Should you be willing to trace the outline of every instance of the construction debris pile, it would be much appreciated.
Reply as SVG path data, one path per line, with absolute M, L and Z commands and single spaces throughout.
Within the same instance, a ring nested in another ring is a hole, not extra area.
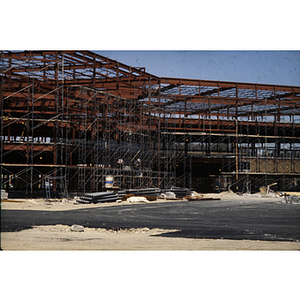
M 173 187 L 169 189 L 163 189 L 162 192 L 164 197 L 164 194 L 166 198 L 170 197 L 177 198 L 181 198 L 185 196 L 189 195 L 193 192 L 190 189 L 184 188 Z
M 284 197 L 283 203 L 290 204 L 300 204 L 300 195 L 289 195 L 285 194 Z
M 85 194 L 75 200 L 79 203 L 87 204 L 105 202 L 119 202 L 123 201 L 134 202 L 143 202 L 154 201 L 160 198 L 168 200 L 181 198 L 192 195 L 192 191 L 190 189 L 184 188 L 173 187 L 169 189 L 149 188 L 142 188 L 121 190 L 101 192 Z
M 96 203 L 113 202 L 120 202 L 126 201 L 130 203 L 147 203 L 151 201 L 164 200 L 185 200 L 190 201 L 221 200 L 220 198 L 212 197 L 206 198 L 202 195 L 191 189 L 178 187 L 172 187 L 167 189 L 151 188 L 138 188 L 132 189 L 112 190 L 108 190 L 105 192 L 89 193 L 79 197 L 75 199 L 77 203 L 88 204 Z

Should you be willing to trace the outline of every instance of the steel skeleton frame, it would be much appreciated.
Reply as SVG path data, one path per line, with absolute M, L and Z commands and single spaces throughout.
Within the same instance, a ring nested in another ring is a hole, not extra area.
M 25 190 L 28 197 L 44 187 L 45 177 L 53 177 L 53 192 L 64 193 L 66 185 L 69 193 L 83 193 L 102 190 L 106 175 L 115 175 L 115 184 L 122 188 L 131 188 L 139 186 L 154 186 L 163 187 L 176 186 L 202 188 L 211 182 L 196 179 L 211 178 L 220 191 L 230 184 L 234 190 L 249 191 L 256 187 L 276 182 L 281 189 L 299 185 L 300 161 L 300 87 L 158 77 L 146 72 L 144 68 L 135 68 L 88 51 L 1 51 L 1 187 L 13 190 Z M 54 178 L 66 178 L 66 182 L 61 184 Z M 117 165 L 118 159 L 123 159 L 124 165 Z M 136 159 L 140 159 L 140 167 L 135 167 Z

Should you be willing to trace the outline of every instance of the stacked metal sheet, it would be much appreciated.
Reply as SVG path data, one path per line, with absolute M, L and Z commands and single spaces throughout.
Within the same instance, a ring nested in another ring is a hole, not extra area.
M 159 196 L 161 192 L 162 191 L 158 188 L 142 188 L 138 189 L 130 189 L 126 190 L 127 194 L 132 194 L 136 196 Z
M 81 203 L 85 203 L 89 204 L 90 203 L 109 202 L 114 202 L 121 199 L 127 193 L 124 191 L 118 191 L 116 192 L 105 192 L 89 193 L 82 196 L 77 199 L 77 202 Z

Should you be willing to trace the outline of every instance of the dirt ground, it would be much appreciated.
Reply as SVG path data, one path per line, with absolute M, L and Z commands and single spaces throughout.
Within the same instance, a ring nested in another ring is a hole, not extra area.
M 135 229 L 115 231 L 103 229 L 84 228 L 84 232 L 74 232 L 70 231 L 70 227 L 66 225 L 58 225 L 54 226 L 41 226 L 30 229 L 17 232 L 5 232 L 1 233 L 1 246 L 3 250 L 300 250 L 300 244 L 291 242 L 277 242 L 259 241 L 241 240 L 243 241 L 220 239 L 221 240 L 205 239 L 173 238 L 157 237 L 155 235 L 171 231 L 156 229 Z
M 31 229 L 24 230 L 17 232 L 1 232 L 1 249 L 4 250 L 300 250 L 300 243 L 290 242 L 268 241 L 209 239 L 173 238 L 157 236 L 164 233 L 173 231 L 171 230 L 140 228 L 121 229 L 117 231 L 98 228 L 84 228 L 84 232 L 79 232 L 71 231 L 70 226 L 58 224 L 54 226 L 37 226 Z M 91 207 L 102 207 L 116 205 L 132 205 L 127 202 L 118 203 L 76 204 L 74 200 L 70 201 L 66 200 L 58 200 L 47 202 L 43 199 L 28 200 L 14 199 L 15 200 L 1 201 L 1 209 L 49 210 L 53 211 L 68 210 Z M 221 193 L 219 194 L 209 194 L 203 195 L 208 198 L 211 197 L 225 199 L 229 197 L 240 197 L 234 194 Z M 268 201 L 282 201 L 277 197 L 269 197 Z M 253 196 L 249 195 L 248 200 L 259 199 L 259 195 Z M 243 197 L 244 201 L 248 197 Z

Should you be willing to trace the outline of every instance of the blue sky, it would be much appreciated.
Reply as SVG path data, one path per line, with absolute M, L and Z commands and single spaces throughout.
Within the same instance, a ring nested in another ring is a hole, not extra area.
M 270 84 L 300 86 L 300 51 L 95 51 L 96 53 L 135 67 L 145 67 L 147 72 L 162 77 L 169 77 L 227 81 Z

